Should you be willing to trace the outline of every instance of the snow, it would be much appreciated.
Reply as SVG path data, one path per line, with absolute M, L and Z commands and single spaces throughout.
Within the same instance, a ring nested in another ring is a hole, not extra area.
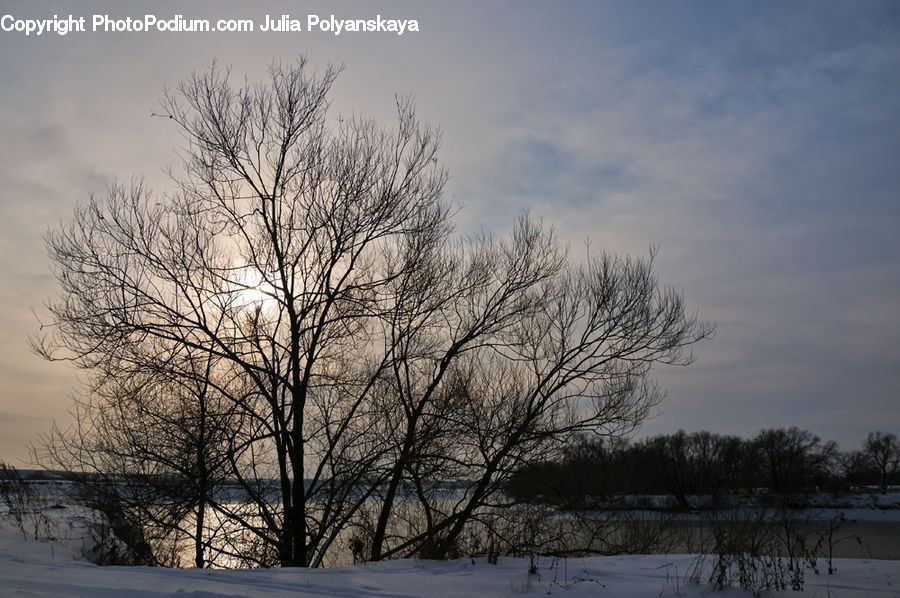
M 687 581 L 698 557 L 691 555 L 620 556 L 560 559 L 541 557 L 536 560 L 538 575 L 529 575 L 529 558 L 501 558 L 495 566 L 484 559 L 437 562 L 409 559 L 330 569 L 208 570 L 181 570 L 141 567 L 98 567 L 80 557 L 84 551 L 86 532 L 83 509 L 58 504 L 65 495 L 61 483 L 39 483 L 38 501 L 47 533 L 59 541 L 25 540 L 0 503 L 0 597 L 88 597 L 157 598 L 167 596 L 206 598 L 219 597 L 390 597 L 406 598 L 560 596 L 571 598 L 598 596 L 617 598 L 652 597 L 752 597 L 750 590 L 730 587 L 718 591 L 708 580 L 712 557 L 706 559 L 705 571 L 698 584 Z M 837 574 L 827 575 L 823 558 L 819 562 L 820 575 L 807 568 L 803 592 L 774 592 L 766 596 L 840 598 L 900 596 L 900 560 L 836 559 Z M 900 518 L 900 494 L 822 497 L 813 515 L 827 518 L 840 511 L 885 533 L 865 536 L 877 545 L 859 554 L 877 554 L 881 544 L 895 546 L 892 535 Z M 32 537 L 34 524 L 26 522 L 26 529 Z
M 206 598 L 219 597 L 396 597 L 400 598 L 511 597 L 550 595 L 578 598 L 585 596 L 630 597 L 679 596 L 689 598 L 704 596 L 731 598 L 753 596 L 749 591 L 730 587 L 717 592 L 712 585 L 687 583 L 686 578 L 695 557 L 688 555 L 623 556 L 557 559 L 542 557 L 537 560 L 538 575 L 528 575 L 528 558 L 503 558 L 494 566 L 483 559 L 440 562 L 401 560 L 333 569 L 207 570 L 178 570 L 142 567 L 100 567 L 80 560 L 60 545 L 46 541 L 26 541 L 11 526 L 0 528 L 0 597 L 38 597 L 157 598 L 167 596 Z M 851 598 L 862 596 L 899 596 L 900 561 L 842 559 L 836 561 L 838 572 L 834 575 L 807 573 L 805 591 L 772 593 L 768 596 Z

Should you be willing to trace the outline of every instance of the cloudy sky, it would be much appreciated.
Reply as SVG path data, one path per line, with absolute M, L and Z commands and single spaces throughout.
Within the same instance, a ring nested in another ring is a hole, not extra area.
M 332 114 L 363 114 L 387 121 L 392 115 L 394 93 L 414 95 L 420 117 L 444 129 L 443 158 L 452 175 L 448 196 L 460 205 L 459 229 L 504 231 L 523 209 L 553 224 L 577 256 L 589 238 L 593 248 L 641 254 L 658 245 L 657 271 L 662 281 L 684 292 L 690 305 L 717 325 L 717 338 L 698 347 L 695 365 L 656 373 L 668 396 L 641 434 L 702 430 L 750 436 L 762 428 L 795 425 L 854 449 L 870 430 L 900 431 L 900 4 L 890 0 L 845 2 L 375 2 L 245 2 L 47 3 L 0 1 L 0 14 L 25 19 L 84 16 L 89 31 L 62 36 L 0 31 L 0 460 L 22 465 L 29 459 L 25 444 L 67 416 L 78 377 L 66 363 L 46 363 L 29 352 L 26 338 L 38 329 L 43 303 L 56 292 L 42 238 L 46 231 L 69 219 L 75 206 L 115 180 L 139 175 L 161 191 L 181 140 L 167 121 L 150 117 L 164 90 L 216 60 L 240 76 L 259 77 L 272 60 L 289 61 L 304 53 L 313 65 L 340 64 L 344 70 L 333 90 Z M 308 17 L 417 19 L 419 33 L 184 33 L 91 32 L 93 14 L 136 18 L 250 19 L 260 26 L 268 16 Z

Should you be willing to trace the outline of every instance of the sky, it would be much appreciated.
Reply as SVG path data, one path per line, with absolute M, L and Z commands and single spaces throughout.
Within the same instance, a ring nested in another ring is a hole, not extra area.
M 70 364 L 46 362 L 29 351 L 28 339 L 47 318 L 43 304 L 57 292 L 43 241 L 46 232 L 71 218 L 74 208 L 115 181 L 140 176 L 160 193 L 168 188 L 164 168 L 176 164 L 183 141 L 168 121 L 151 117 L 165 90 L 216 60 L 238 76 L 259 79 L 270 62 L 306 56 L 311 65 L 345 67 L 332 92 L 332 115 L 359 114 L 390 122 L 396 93 L 414 96 L 419 117 L 443 129 L 442 158 L 451 175 L 446 197 L 460 206 L 457 229 L 505 232 L 523 210 L 553 226 L 576 258 L 590 248 L 645 256 L 652 245 L 660 249 L 654 266 L 661 282 L 683 292 L 690 308 L 717 325 L 716 338 L 696 346 L 696 363 L 686 368 L 658 369 L 655 376 L 667 395 L 639 435 L 702 430 L 751 437 L 763 428 L 797 426 L 853 450 L 874 429 L 900 433 L 900 71 L 900 4 L 890 0 L 845 2 L 490 1 L 486 2 L 100 2 L 65 3 L 0 1 L 2 21 L 85 16 L 87 31 L 58 35 L 0 31 L 0 460 L 23 466 L 30 462 L 28 447 L 55 422 L 66 423 L 78 377 Z M 257 27 L 286 13 L 306 24 L 308 14 L 345 19 L 416 19 L 420 31 L 392 32 L 91 32 L 94 14 L 118 18 L 252 19 Z

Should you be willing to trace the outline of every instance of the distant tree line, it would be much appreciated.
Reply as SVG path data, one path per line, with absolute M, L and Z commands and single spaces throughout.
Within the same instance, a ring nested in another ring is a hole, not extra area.
M 875 486 L 884 494 L 890 485 L 900 483 L 900 443 L 895 433 L 871 432 L 858 450 L 840 451 L 836 443 L 822 440 L 811 432 L 793 427 L 785 429 L 765 429 L 750 439 L 707 432 L 680 432 L 633 441 L 623 438 L 582 437 L 568 447 L 562 459 L 541 461 L 525 465 L 512 477 L 507 491 L 521 501 L 543 501 L 570 507 L 589 505 L 592 499 L 606 499 L 623 495 L 668 495 L 680 509 L 695 506 L 694 497 L 705 497 L 706 505 L 727 494 L 763 490 L 779 496 L 847 490 L 855 486 Z

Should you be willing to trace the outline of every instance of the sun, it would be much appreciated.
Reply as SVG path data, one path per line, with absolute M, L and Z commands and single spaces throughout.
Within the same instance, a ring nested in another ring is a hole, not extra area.
M 278 303 L 278 295 L 275 287 L 267 281 L 265 276 L 257 268 L 250 266 L 236 266 L 231 272 L 227 285 L 229 298 L 233 305 L 243 309 L 250 308 L 254 309 L 259 308 L 265 310 L 273 308 Z

